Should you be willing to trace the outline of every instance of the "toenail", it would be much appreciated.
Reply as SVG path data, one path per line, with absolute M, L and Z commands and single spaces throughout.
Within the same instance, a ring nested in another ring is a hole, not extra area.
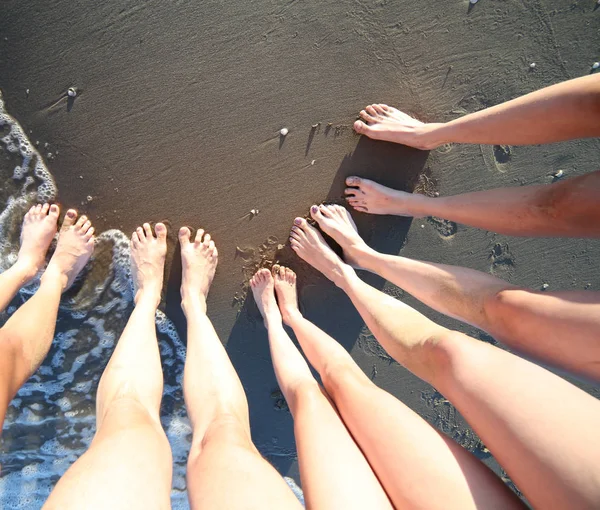
M 315 205 L 314 204 L 311 208 L 311 210 L 314 214 L 315 213 L 318 211 L 318 207 Z
M 296 218 L 294 221 L 294 222 L 296 225 L 300 225 L 302 220 L 300 218 Z

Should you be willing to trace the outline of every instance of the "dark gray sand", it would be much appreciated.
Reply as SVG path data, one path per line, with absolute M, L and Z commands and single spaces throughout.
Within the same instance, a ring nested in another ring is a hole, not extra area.
M 92 2 L 58 0 L 54 2 L 6 0 L 0 18 L 0 85 L 8 108 L 40 150 L 58 186 L 60 202 L 92 217 L 98 230 L 121 229 L 128 235 L 140 222 L 168 220 L 174 238 L 179 225 L 206 228 L 219 246 L 220 264 L 209 301 L 209 314 L 242 380 L 250 405 L 253 436 L 260 451 L 284 474 L 298 478 L 291 417 L 277 392 L 265 331 L 246 284 L 257 265 L 280 260 L 300 272 L 301 305 L 308 318 L 337 338 L 376 382 L 501 472 L 482 444 L 446 399 L 391 360 L 380 348 L 342 293 L 301 263 L 285 245 L 292 219 L 322 200 L 340 201 L 345 177 L 356 173 L 402 189 L 426 188 L 446 195 L 497 187 L 549 182 L 558 169 L 570 177 L 598 169 L 600 142 L 594 139 L 537 147 L 446 146 L 429 153 L 357 137 L 351 127 L 359 110 L 371 102 L 386 102 L 429 121 L 447 120 L 515 97 L 553 83 L 587 74 L 597 59 L 600 11 L 594 11 L 595 1 L 553 1 L 481 0 L 471 8 L 468 1 L 372 2 L 246 2 L 124 1 Z M 599 241 L 512 238 L 435 219 L 407 219 L 354 214 L 360 230 L 372 245 L 386 252 L 489 271 L 512 282 L 538 289 L 547 282 L 551 289 L 600 289 Z M 36 483 L 35 492 L 42 496 L 76 457 L 73 452 L 57 469 L 27 477 L 19 471 L 40 462 L 38 448 L 54 438 L 52 423 L 37 427 L 29 423 L 26 441 L 15 424 L 6 423 L 2 453 L 10 458 L 11 484 L 0 485 L 0 499 L 15 496 L 14 484 Z M 100 361 L 77 411 L 86 417 L 85 428 L 71 427 L 61 436 L 62 448 L 78 442 L 84 447 L 93 429 L 93 393 L 110 348 Z M 364 275 L 370 283 L 416 307 L 438 322 L 492 342 L 477 330 L 431 312 L 398 289 L 372 276 Z M 177 290 L 180 267 L 175 256 L 171 261 L 166 309 L 185 342 L 185 325 L 179 307 Z M 30 397 L 24 396 L 19 409 L 11 407 L 7 423 L 24 415 Z M 165 416 L 182 403 L 180 395 L 165 400 Z M 174 484 L 181 497 L 186 482 L 176 476 Z M 67 88 L 77 87 L 78 97 L 67 102 Z M 167 385 L 178 385 L 166 367 Z M 53 376 L 41 376 L 39 383 L 50 384 Z M 290 131 L 284 139 L 277 133 L 284 127 Z

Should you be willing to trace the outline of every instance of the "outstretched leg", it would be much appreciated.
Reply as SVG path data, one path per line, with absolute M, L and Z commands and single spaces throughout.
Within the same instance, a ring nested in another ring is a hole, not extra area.
M 353 265 L 373 272 L 401 287 L 432 308 L 484 330 L 508 346 L 545 362 L 595 380 L 600 380 L 600 293 L 583 291 L 537 292 L 515 286 L 485 273 L 466 268 L 413 260 L 402 257 L 378 253 L 367 246 L 358 234 L 356 227 L 348 211 L 343 206 L 312 206 L 311 214 L 323 231 L 330 235 L 343 248 L 346 261 Z
M 45 509 L 127 509 L 170 508 L 172 461 L 170 446 L 160 423 L 159 413 L 163 387 L 163 377 L 155 327 L 155 313 L 160 301 L 166 250 L 166 228 L 164 224 L 156 224 L 156 238 L 147 222 L 132 235 L 131 246 L 132 271 L 135 285 L 135 308 L 108 364 L 101 378 L 97 395 L 97 431 L 90 447 L 63 476 L 48 499 Z
M 76 223 L 77 212 L 69 209 L 64 220 L 56 250 L 41 280 L 40 287 L 31 298 L 18 309 L 0 330 L 0 432 L 9 403 L 23 384 L 37 369 L 47 355 L 53 339 L 61 293 L 69 287 L 92 253 L 94 244 L 93 227 L 84 215 Z M 22 285 L 30 281 L 43 266 L 46 252 L 54 236 L 59 212 L 58 206 L 45 204 L 33 207 L 25 216 L 21 239 L 21 247 L 17 262 L 8 270 L 0 276 L 0 306 L 5 307 Z
M 260 269 L 250 281 L 254 297 L 263 317 L 268 331 L 270 348 L 277 379 L 294 418 L 294 427 L 302 485 L 308 508 L 317 509 L 392 508 L 389 500 L 367 461 L 348 432 L 336 411 L 312 375 L 306 362 L 283 328 L 282 317 L 275 300 L 274 289 L 276 289 L 280 307 L 297 309 L 296 274 L 289 269 L 274 265 L 273 277 L 268 269 Z
M 600 208 L 597 203 L 597 197 L 600 190 L 600 170 L 549 185 L 536 185 L 488 190 L 446 197 L 431 197 L 391 189 L 369 180 L 353 176 L 346 179 L 348 187 L 345 192 L 350 205 L 359 211 L 374 214 L 412 216 L 417 217 L 434 216 L 507 235 L 535 237 L 600 237 Z
M 251 439 L 247 401 L 242 385 L 206 313 L 206 299 L 216 270 L 218 255 L 214 242 L 202 229 L 197 232 L 195 240 L 190 239 L 190 230 L 184 226 L 179 233 L 181 246 L 183 274 L 181 291 L 182 297 L 182 306 L 188 322 L 188 336 L 187 355 L 184 373 L 184 395 L 193 430 L 193 439 L 188 461 L 187 483 L 190 505 L 193 510 L 204 508 L 282 508 L 301 508 L 300 504 L 283 479 L 277 472 L 259 453 Z
M 343 263 L 327 245 L 320 234 L 303 219 L 297 218 L 291 236 L 292 247 L 298 255 L 321 272 L 347 293 L 370 329 L 390 355 L 418 376 L 431 383 L 455 405 L 519 487 L 534 507 L 597 508 L 600 503 L 600 473 L 595 465 L 600 453 L 600 439 L 597 433 L 597 425 L 600 421 L 600 404 L 596 399 L 548 371 L 516 356 L 457 332 L 450 331 L 434 323 L 410 307 L 368 285 L 359 279 L 351 267 Z M 343 410 L 344 404 L 339 402 L 338 409 Z
M 382 104 L 369 105 L 359 113 L 363 121 L 355 121 L 354 128 L 357 132 L 379 140 L 384 140 L 424 149 L 432 149 L 442 144 L 454 142 L 463 143 L 524 145 L 550 143 L 571 139 L 600 136 L 600 126 L 597 121 L 600 110 L 600 75 L 595 74 L 559 83 L 492 107 L 472 113 L 445 123 L 423 123 L 396 109 Z

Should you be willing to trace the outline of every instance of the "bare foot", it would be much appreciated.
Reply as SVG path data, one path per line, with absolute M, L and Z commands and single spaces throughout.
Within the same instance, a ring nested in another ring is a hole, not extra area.
M 272 320 L 281 322 L 281 315 L 275 299 L 274 288 L 274 280 L 269 269 L 264 268 L 257 271 L 250 281 L 253 295 L 266 326 Z
M 205 314 L 206 311 L 206 300 L 215 274 L 218 261 L 218 252 L 214 242 L 209 234 L 200 228 L 197 232 L 194 241 L 190 240 L 191 234 L 190 228 L 182 227 L 179 232 L 179 239 L 181 247 L 182 265 L 182 283 L 181 287 L 182 303 L 185 312 L 187 304 L 198 303 Z
M 351 206 L 357 211 L 381 215 L 392 215 L 422 217 L 424 215 L 417 212 L 416 207 L 423 203 L 425 197 L 421 195 L 396 190 L 389 188 L 367 179 L 351 176 L 346 179 L 346 184 L 350 187 L 345 190 L 346 199 Z
M 63 292 L 69 288 L 73 283 L 76 277 L 84 267 L 91 256 L 94 248 L 94 229 L 91 223 L 85 215 L 77 219 L 77 211 L 70 209 L 66 214 L 59 233 L 59 237 L 56 249 L 41 280 L 50 275 L 58 274 L 61 278 Z
M 59 215 L 59 206 L 46 204 L 33 206 L 25 215 L 23 222 L 21 234 L 21 246 L 16 264 L 21 267 L 26 275 L 27 280 L 31 279 L 43 268 L 47 251 L 57 231 L 57 222 Z
M 347 209 L 338 205 L 313 205 L 311 208 L 311 216 L 319 225 L 321 229 L 335 240 L 343 250 L 345 262 L 356 268 L 360 268 L 359 260 L 361 255 L 371 250 L 359 235 L 355 223 Z
M 295 272 L 285 266 L 274 265 L 272 271 L 279 309 L 285 323 L 289 325 L 289 318 L 294 315 L 300 314 L 298 303 L 296 283 L 297 278 Z
M 163 283 L 164 267 L 167 248 L 166 242 L 167 228 L 162 222 L 155 225 L 156 238 L 149 223 L 144 223 L 143 227 L 139 227 L 133 232 L 130 243 L 131 255 L 131 267 L 135 293 L 134 300 L 136 306 L 143 297 L 149 300 L 158 308 L 160 301 Z
M 291 247 L 296 253 L 301 258 L 314 267 L 337 285 L 343 280 L 348 270 L 353 270 L 341 260 L 331 249 L 327 244 L 319 232 L 302 218 L 296 218 L 290 233 L 290 241 Z
M 440 144 L 428 139 L 431 128 L 440 124 L 426 124 L 395 108 L 382 104 L 374 104 L 368 106 L 360 112 L 361 120 L 357 120 L 354 124 L 354 128 L 357 133 L 365 135 L 372 139 L 381 140 L 402 144 L 424 150 L 433 149 Z

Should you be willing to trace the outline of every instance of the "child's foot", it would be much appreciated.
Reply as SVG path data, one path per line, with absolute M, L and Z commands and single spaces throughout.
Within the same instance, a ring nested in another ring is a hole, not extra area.
M 371 214 L 409 216 L 419 217 L 424 215 L 416 213 L 415 206 L 423 201 L 423 196 L 389 188 L 367 179 L 351 176 L 346 179 L 346 183 L 349 187 L 345 189 L 346 200 L 355 210 Z
M 296 218 L 290 233 L 290 245 L 297 255 L 326 276 L 329 279 L 338 285 L 345 276 L 350 267 L 343 262 L 331 249 L 327 244 L 319 232 L 302 218 Z
M 283 320 L 288 325 L 290 317 L 297 314 L 300 314 L 297 297 L 296 276 L 295 272 L 285 266 L 274 265 L 272 271 L 278 304 Z
M 47 275 L 53 275 L 57 274 L 61 277 L 62 291 L 67 290 L 73 283 L 76 277 L 81 271 L 91 256 L 94 248 L 94 229 L 91 223 L 86 216 L 82 216 L 77 221 L 77 211 L 70 209 L 67 212 L 60 230 L 57 246 L 55 251 L 42 278 L 42 282 Z
M 131 267 L 134 286 L 134 301 L 137 305 L 142 298 L 150 300 L 157 308 L 160 302 L 163 280 L 165 259 L 167 250 L 166 240 L 167 228 L 162 222 L 155 225 L 156 238 L 149 223 L 144 223 L 143 227 L 138 227 L 132 235 L 130 244 L 131 252 Z
M 254 298 L 267 328 L 270 321 L 277 321 L 281 322 L 281 315 L 275 299 L 274 288 L 274 280 L 269 270 L 262 268 L 251 278 L 250 283 Z
M 44 266 L 46 253 L 57 231 L 57 222 L 60 210 L 58 206 L 46 204 L 33 206 L 25 215 L 23 222 L 21 234 L 21 244 L 16 265 L 21 267 L 26 277 L 27 281 L 31 280 Z
M 360 268 L 360 261 L 361 255 L 367 253 L 370 249 L 359 235 L 355 223 L 347 209 L 338 205 L 313 205 L 311 208 L 311 216 L 319 225 L 322 230 L 338 243 L 344 252 L 344 259 L 350 265 L 356 268 Z
M 359 113 L 362 120 L 357 120 L 354 124 L 354 128 L 357 133 L 365 135 L 372 139 L 381 140 L 397 143 L 425 150 L 435 148 L 438 144 L 425 138 L 431 138 L 428 134 L 429 128 L 436 125 L 430 124 L 426 124 L 395 108 L 382 104 L 374 104 L 368 106 Z
M 206 312 L 206 300 L 215 274 L 218 261 L 218 252 L 214 242 L 209 234 L 200 229 L 196 232 L 195 240 L 191 240 L 191 232 L 189 228 L 183 226 L 179 232 L 179 239 L 181 247 L 182 267 L 182 278 L 181 293 L 184 312 L 187 305 L 198 304 L 205 314 Z

